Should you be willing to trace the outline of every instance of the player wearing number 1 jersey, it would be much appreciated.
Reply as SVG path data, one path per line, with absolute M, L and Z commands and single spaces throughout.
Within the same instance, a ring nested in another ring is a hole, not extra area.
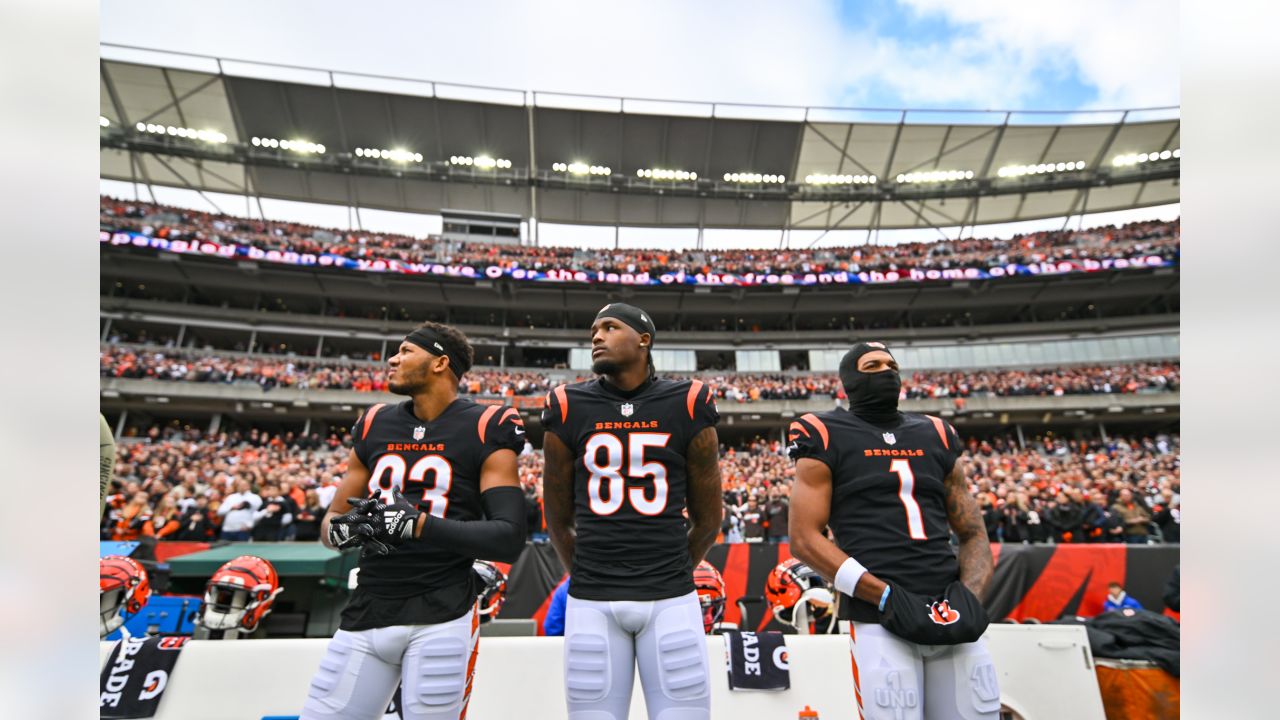
M 616 302 L 601 309 L 591 329 L 593 369 L 600 377 L 589 382 L 557 387 L 549 394 L 542 418 L 545 429 L 544 508 L 552 542 L 570 577 L 566 607 L 564 674 L 569 718 L 583 720 L 623 720 L 627 717 L 637 666 L 649 715 L 652 720 L 703 720 L 710 715 L 710 680 L 701 608 L 692 573 L 714 540 L 722 518 L 721 484 L 718 466 L 717 412 L 710 388 L 700 381 L 657 379 L 650 355 L 656 330 L 647 313 L 631 305 Z
M 981 636 L 989 621 L 979 599 L 992 575 L 993 561 L 982 518 L 957 461 L 963 448 L 953 427 L 938 417 L 897 411 L 901 385 L 897 363 L 882 342 L 858 343 L 840 362 L 840 377 L 850 400 L 850 408 L 805 415 L 788 425 L 789 453 L 797 464 L 791 498 L 790 523 L 793 554 L 833 581 L 841 595 L 841 617 L 850 621 L 856 705 L 861 718 L 995 720 L 1000 707 L 995 669 Z M 953 551 L 948 538 L 953 529 L 960 541 L 958 553 Z M 834 533 L 834 544 L 824 535 L 827 526 Z
M 401 710 L 404 718 L 457 720 L 465 715 L 475 665 L 479 619 L 476 606 L 479 591 L 471 568 L 476 559 L 514 562 L 525 544 L 525 506 L 517 475 L 517 453 L 524 444 L 524 425 L 514 408 L 481 405 L 457 395 L 458 381 L 472 363 L 473 351 L 463 334 L 445 325 L 425 323 L 407 336 L 390 360 L 389 389 L 410 399 L 398 404 L 377 404 L 365 410 L 352 429 L 354 444 L 346 474 L 323 521 L 323 536 L 330 547 L 362 546 L 357 587 L 341 617 L 341 623 L 313 680 L 300 718 L 380 719 L 398 683 L 403 683 Z

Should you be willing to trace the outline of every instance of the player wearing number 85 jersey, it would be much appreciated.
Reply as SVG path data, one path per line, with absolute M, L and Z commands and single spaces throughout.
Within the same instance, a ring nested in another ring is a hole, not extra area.
M 301 718 L 381 718 L 398 682 L 403 686 L 401 710 L 405 718 L 462 718 L 465 714 L 475 662 L 479 619 L 473 562 L 478 559 L 514 562 L 525 545 L 525 506 L 517 475 L 517 452 L 524 446 L 524 425 L 514 408 L 481 405 L 457 396 L 457 384 L 472 362 L 473 350 L 463 334 L 448 326 L 426 322 L 407 336 L 389 362 L 388 386 L 392 392 L 411 397 L 406 402 L 368 407 L 352 429 L 354 443 L 346 474 L 323 521 L 322 536 L 330 547 L 363 546 L 357 587 L 342 614 L 341 623 L 312 682 Z
M 626 719 L 637 666 L 650 719 L 696 720 L 710 717 L 710 689 L 702 612 L 693 581 L 693 570 L 715 539 L 722 517 L 721 484 L 718 466 L 717 413 L 710 388 L 700 381 L 657 379 L 650 355 L 656 330 L 647 312 L 618 302 L 602 308 L 591 328 L 593 371 L 600 375 L 597 380 L 554 388 L 542 416 L 545 429 L 544 508 L 552 542 L 566 570 L 571 572 L 565 620 L 565 682 L 569 717 L 585 720 Z
M 788 452 L 796 462 L 796 477 L 791 496 L 790 523 L 793 554 L 833 581 L 842 594 L 841 617 L 851 620 L 851 645 L 856 702 L 860 717 L 871 719 L 996 719 L 1000 705 L 995 670 L 981 636 L 989 621 L 979 600 L 992 574 L 993 562 L 984 524 L 958 461 L 962 448 L 954 427 L 937 417 L 897 411 L 901 385 L 897 362 L 882 342 L 857 344 L 841 361 L 840 374 L 851 407 L 803 416 L 787 426 Z M 949 545 L 951 530 L 961 539 L 958 554 Z M 835 536 L 834 544 L 824 534 L 828 525 Z

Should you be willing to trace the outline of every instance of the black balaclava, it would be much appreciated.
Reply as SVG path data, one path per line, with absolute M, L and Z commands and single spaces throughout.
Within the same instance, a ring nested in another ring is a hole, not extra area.
M 849 412 L 872 423 L 890 423 L 899 420 L 898 402 L 901 389 L 901 379 L 898 371 L 890 370 L 866 374 L 857 369 L 860 358 L 869 352 L 878 351 L 889 352 L 888 348 L 881 342 L 863 342 L 855 345 L 842 359 L 839 365 L 839 377 L 849 399 Z

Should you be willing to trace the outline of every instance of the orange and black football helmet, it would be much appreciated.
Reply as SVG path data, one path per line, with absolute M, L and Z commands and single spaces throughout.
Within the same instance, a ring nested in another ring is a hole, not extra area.
M 148 575 L 142 565 L 134 559 L 117 555 L 100 558 L 100 637 L 104 637 L 123 625 L 128 617 L 137 614 L 150 598 L 151 592 Z
M 269 561 L 253 555 L 242 555 L 226 563 L 218 569 L 208 581 L 198 624 L 211 630 L 234 630 L 244 633 L 254 632 L 262 620 L 270 613 L 274 599 L 282 591 L 276 571 Z
M 693 576 L 695 587 L 701 607 L 704 625 L 704 632 L 710 633 L 721 620 L 725 611 L 726 595 L 725 584 L 719 571 L 707 561 L 703 559 L 694 570 Z
M 814 570 L 797 558 L 789 558 L 776 566 L 767 578 L 765 588 L 766 599 L 774 616 L 779 622 L 792 627 L 805 634 L 833 632 L 836 624 L 835 596 L 829 584 Z M 806 605 L 803 613 L 805 620 L 797 619 L 797 609 L 802 602 Z

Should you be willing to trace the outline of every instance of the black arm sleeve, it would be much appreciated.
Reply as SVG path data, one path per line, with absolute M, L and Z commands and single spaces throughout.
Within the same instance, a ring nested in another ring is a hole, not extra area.
M 489 489 L 480 496 L 486 519 L 471 521 L 450 520 L 428 515 L 421 538 L 466 557 L 503 562 L 514 562 L 523 550 L 526 537 L 526 510 L 523 492 L 517 487 L 504 486 Z

